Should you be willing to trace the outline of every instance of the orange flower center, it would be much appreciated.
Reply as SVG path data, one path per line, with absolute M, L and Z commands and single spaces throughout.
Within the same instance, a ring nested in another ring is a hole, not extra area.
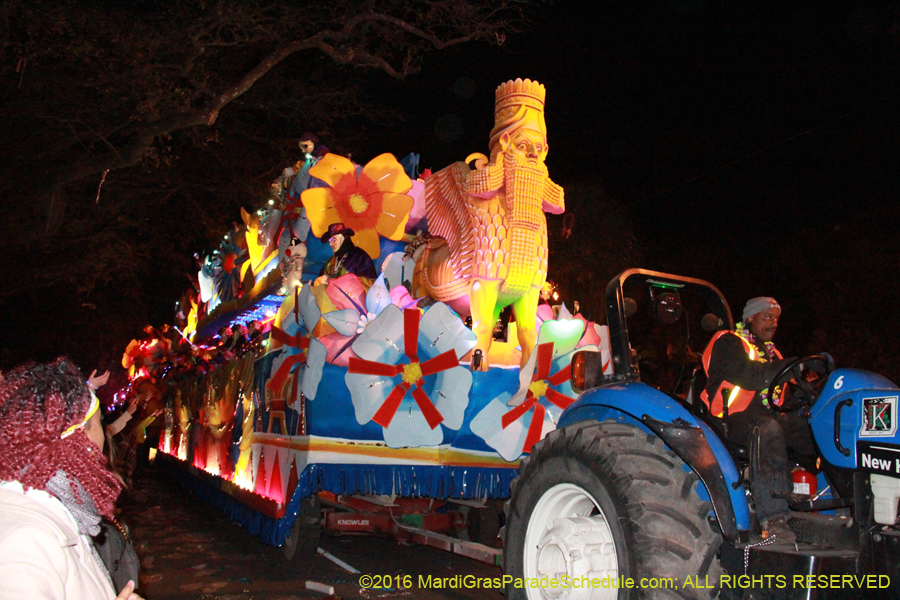
M 363 196 L 357 193 L 354 193 L 350 195 L 348 202 L 353 212 L 358 214 L 365 212 L 368 207 L 368 203 Z

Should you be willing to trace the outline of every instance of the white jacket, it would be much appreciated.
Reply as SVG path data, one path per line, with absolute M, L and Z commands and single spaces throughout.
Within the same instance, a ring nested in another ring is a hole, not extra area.
M 0 600 L 46 599 L 51 600 L 113 600 L 116 595 L 101 567 L 92 556 L 90 538 L 79 535 L 74 519 L 60 501 L 43 491 L 29 490 L 26 494 L 18 482 L 5 482 L 0 485 Z

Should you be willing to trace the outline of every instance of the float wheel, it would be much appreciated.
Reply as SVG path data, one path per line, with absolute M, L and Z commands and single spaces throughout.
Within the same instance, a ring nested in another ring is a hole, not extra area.
M 300 509 L 286 538 L 282 550 L 286 559 L 291 560 L 295 555 L 305 559 L 316 555 L 321 533 L 321 508 L 317 496 L 312 496 L 301 500 Z

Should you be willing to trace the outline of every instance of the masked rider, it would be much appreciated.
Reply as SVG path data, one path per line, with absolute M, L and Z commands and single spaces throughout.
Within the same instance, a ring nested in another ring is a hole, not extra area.
M 321 238 L 324 243 L 328 243 L 334 254 L 325 264 L 319 278 L 315 281 L 315 285 L 326 283 L 330 279 L 351 273 L 363 278 L 374 280 L 377 276 L 373 261 L 365 251 L 354 244 L 351 238 L 354 234 L 353 230 L 344 226 L 343 223 L 332 223 Z

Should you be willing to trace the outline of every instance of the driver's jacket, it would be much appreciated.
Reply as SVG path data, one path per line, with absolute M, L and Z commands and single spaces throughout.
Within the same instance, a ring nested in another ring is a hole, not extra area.
M 712 415 L 719 417 L 723 415 L 725 398 L 727 394 L 727 404 L 729 415 L 746 410 L 755 396 L 763 390 L 743 389 L 737 384 L 728 380 L 727 374 L 713 392 L 708 387 L 701 392 L 700 397 L 708 407 Z M 761 355 L 756 347 L 734 331 L 718 331 L 711 339 L 702 356 L 702 363 L 708 378 L 712 383 L 712 376 L 710 372 L 710 365 L 714 346 L 718 340 L 724 336 L 730 335 L 740 340 L 748 359 L 755 363 L 764 363 L 768 360 Z M 775 356 L 779 359 L 783 358 L 781 354 L 777 349 L 773 348 Z M 779 365 L 772 364 L 772 368 L 777 371 Z

